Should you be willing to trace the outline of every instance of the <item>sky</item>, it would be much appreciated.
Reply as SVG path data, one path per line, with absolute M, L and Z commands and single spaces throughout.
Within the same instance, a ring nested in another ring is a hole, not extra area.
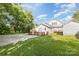
M 59 20 L 63 22 L 64 23 L 69 21 L 73 19 L 72 18 L 73 15 L 76 11 L 77 10 L 79 9 L 79 4 L 78 3 L 74 4 L 76 3 L 26 3 L 22 4 L 23 9 L 25 10 L 32 11 L 32 12 L 34 19 L 34 23 L 39 24 L 47 23 L 51 21 L 52 20 Z

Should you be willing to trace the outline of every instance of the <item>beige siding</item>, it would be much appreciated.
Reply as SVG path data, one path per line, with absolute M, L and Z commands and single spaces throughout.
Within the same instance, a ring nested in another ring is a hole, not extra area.
M 66 35 L 76 35 L 79 31 L 79 23 L 73 22 L 71 22 L 69 23 L 65 25 L 64 24 L 63 30 L 63 34 Z
M 52 20 L 52 21 L 48 23 L 53 27 L 61 27 L 62 25 L 62 23 L 56 20 Z

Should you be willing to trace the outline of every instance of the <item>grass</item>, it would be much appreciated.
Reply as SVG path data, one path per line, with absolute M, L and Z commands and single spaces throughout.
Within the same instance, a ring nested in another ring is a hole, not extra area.
M 12 44 L 5 46 L 0 47 L 0 55 L 2 56 L 6 55 L 7 56 L 13 55 L 11 56 L 60 56 L 58 55 L 63 56 L 79 56 L 79 39 L 78 39 L 74 36 L 65 36 L 54 34 L 55 35 L 47 36 L 42 36 L 35 38 L 31 39 L 21 42 L 15 43 L 17 44 Z

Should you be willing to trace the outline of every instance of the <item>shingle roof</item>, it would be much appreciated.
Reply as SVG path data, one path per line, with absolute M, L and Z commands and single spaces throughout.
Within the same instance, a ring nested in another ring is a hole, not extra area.
M 57 21 L 61 23 L 62 23 L 62 26 L 53 26 L 47 23 L 41 24 L 39 25 L 43 25 L 51 29 L 54 28 L 62 28 L 63 26 L 63 23 L 61 21 L 57 20 L 55 21 Z M 53 20 L 52 19 L 52 21 L 53 21 Z

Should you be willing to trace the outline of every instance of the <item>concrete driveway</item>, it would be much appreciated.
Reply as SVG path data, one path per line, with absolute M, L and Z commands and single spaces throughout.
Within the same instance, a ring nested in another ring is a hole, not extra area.
M 16 34 L 14 35 L 0 35 L 0 46 L 2 46 L 12 43 L 17 43 L 19 41 L 23 41 L 28 39 L 31 38 L 38 37 L 34 35 L 21 34 Z

